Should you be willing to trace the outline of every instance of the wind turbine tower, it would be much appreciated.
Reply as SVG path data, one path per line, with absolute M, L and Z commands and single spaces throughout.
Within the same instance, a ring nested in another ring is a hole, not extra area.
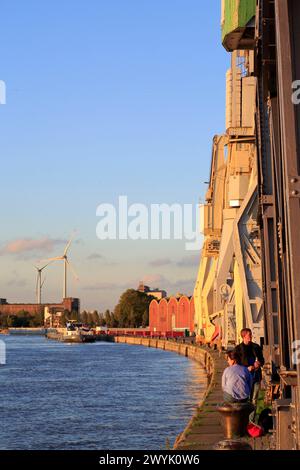
M 59 261 L 63 261 L 64 263 L 63 287 L 63 299 L 67 299 L 67 287 L 68 273 L 68 269 L 69 267 L 75 279 L 78 280 L 78 277 L 73 267 L 68 258 L 68 252 L 74 237 L 73 235 L 70 240 L 67 244 L 63 254 L 64 255 L 44 260 L 50 262 Z
M 37 303 L 40 304 L 42 303 L 42 288 L 45 282 L 45 278 L 42 282 L 42 273 L 45 268 L 52 263 L 48 263 L 40 269 L 38 266 L 34 266 L 37 271 L 36 291 Z

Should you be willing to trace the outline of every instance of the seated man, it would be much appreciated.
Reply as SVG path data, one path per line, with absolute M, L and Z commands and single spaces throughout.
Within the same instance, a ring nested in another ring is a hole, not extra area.
M 252 383 L 252 378 L 250 373 L 247 368 L 247 367 L 240 365 L 240 357 L 235 351 L 231 351 L 227 353 L 227 359 L 229 367 L 225 368 L 222 378 L 222 387 L 224 395 L 224 401 L 228 403 L 244 403 L 248 401 L 251 393 Z

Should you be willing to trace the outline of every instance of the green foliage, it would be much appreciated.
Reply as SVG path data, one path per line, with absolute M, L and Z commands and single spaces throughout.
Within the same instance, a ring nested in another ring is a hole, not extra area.
M 9 317 L 8 322 L 9 326 L 12 327 L 18 328 L 19 327 L 30 327 L 30 320 L 34 317 L 30 317 L 28 314 L 24 314 L 21 316 L 14 315 Z
M 30 323 L 30 327 L 39 327 L 44 325 L 44 316 L 43 312 L 40 312 L 31 317 Z
M 265 392 L 264 390 L 260 390 L 259 393 L 256 410 L 256 421 L 258 421 L 259 416 L 264 409 L 267 408 L 269 407 L 265 405 L 265 400 L 264 402 L 265 396 Z
M 137 291 L 133 289 L 129 289 L 121 295 L 119 302 L 114 311 L 114 318 L 117 323 L 119 327 L 131 328 L 135 328 L 144 327 L 148 326 L 149 318 L 149 306 L 153 298 L 142 292 Z
M 103 313 L 99 313 L 99 326 L 106 326 L 105 318 Z
M 86 311 L 83 311 L 81 314 L 81 322 L 86 325 L 88 324 L 88 315 Z
M 61 316 L 60 319 L 60 326 L 63 326 L 61 327 L 65 326 L 68 318 L 68 312 L 66 311 L 64 311 Z
M 114 328 L 119 326 L 118 322 L 114 315 L 114 313 L 109 311 L 110 310 L 106 310 L 105 314 L 104 315 L 104 319 L 105 325 L 109 328 Z M 103 324 L 102 326 L 104 326 Z
M 145 327 L 149 326 L 149 307 L 148 309 L 144 311 L 142 322 L 142 326 Z
M 94 326 L 99 326 L 99 321 L 100 321 L 98 312 L 95 310 L 92 314 L 92 321 Z
M 80 315 L 77 311 L 73 311 L 70 313 L 68 313 L 68 319 L 70 320 L 74 320 L 79 322 L 81 321 L 80 316 Z
M 8 316 L 6 315 L 0 315 L 0 327 L 7 328 L 8 326 Z
M 16 314 L 12 315 L 0 315 L 0 326 L 3 327 L 21 328 L 35 327 L 43 326 L 44 319 L 42 313 L 38 313 L 33 315 L 24 310 L 22 310 Z
M 85 324 L 91 327 L 101 326 L 105 326 L 106 324 L 104 316 L 102 313 L 98 313 L 96 310 L 92 312 L 94 313 L 88 313 L 85 311 L 82 312 L 80 316 L 80 321 Z

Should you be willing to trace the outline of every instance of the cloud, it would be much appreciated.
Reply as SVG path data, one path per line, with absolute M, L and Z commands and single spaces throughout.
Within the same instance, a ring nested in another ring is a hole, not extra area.
M 142 278 L 145 285 L 149 285 L 152 288 L 158 288 L 167 291 L 168 295 L 174 295 L 180 292 L 187 295 L 191 295 L 193 291 L 195 283 L 195 278 L 180 279 L 175 282 L 169 280 L 165 277 L 159 274 L 152 274 L 150 275 L 146 275 Z
M 83 286 L 82 289 L 86 291 L 107 291 L 105 290 L 114 291 L 124 291 L 128 289 L 136 289 L 137 285 L 137 283 L 132 283 L 129 281 L 125 283 L 119 283 L 113 282 L 115 283 L 105 282 L 100 282 L 88 285 Z
M 100 282 L 100 283 L 93 284 L 84 286 L 83 289 L 83 290 L 88 291 L 92 291 L 111 290 L 115 290 L 120 288 L 120 285 L 113 283 Z
M 52 239 L 48 237 L 45 237 L 40 239 L 35 240 L 30 238 L 18 239 L 9 242 L 4 245 L 0 250 L 0 256 L 7 255 L 21 255 L 43 253 L 49 253 L 53 251 L 56 246 L 66 244 L 66 240 L 58 239 Z
M 6 284 L 8 287 L 21 288 L 26 287 L 28 285 L 28 281 L 26 279 L 22 279 L 17 278 L 13 279 L 10 279 L 10 280 L 6 282 Z
M 196 255 L 191 255 L 181 259 L 175 264 L 179 267 L 187 267 L 198 266 L 200 262 L 200 255 L 198 254 Z
M 94 253 L 90 254 L 87 258 L 87 260 L 104 260 L 105 258 L 104 256 L 97 253 Z
M 168 258 L 160 258 L 162 259 L 157 259 L 150 262 L 149 265 L 155 267 L 159 267 L 166 266 L 172 264 L 172 261 Z
M 193 293 L 195 283 L 195 279 L 193 278 L 190 278 L 186 279 L 180 279 L 177 281 L 172 283 L 172 282 L 167 286 L 167 290 L 168 290 L 170 294 L 174 295 L 178 293 L 182 293 L 188 295 L 192 295 Z
M 201 255 L 198 254 L 194 255 L 190 255 L 183 258 L 179 260 L 173 260 L 173 261 L 169 258 L 160 258 L 149 262 L 149 265 L 153 267 L 160 267 L 173 265 L 181 268 L 184 267 L 191 267 L 198 266 L 200 261 L 200 256 Z
M 114 261 L 110 260 L 109 260 L 104 256 L 98 253 L 93 253 L 86 257 L 87 261 L 93 262 L 91 261 L 101 261 L 102 263 L 102 265 L 109 266 L 116 266 L 118 263 Z
M 150 287 L 154 286 L 155 288 L 166 283 L 168 283 L 167 279 L 163 276 L 159 274 L 149 274 L 151 275 L 146 275 L 140 280 L 143 280 L 144 284 L 149 285 Z
M 9 278 L 10 277 L 5 283 L 6 286 L 8 287 L 19 288 L 23 288 L 27 286 L 28 284 L 28 280 L 25 279 L 20 277 L 19 276 L 16 270 L 15 270 L 10 274 Z
M 175 282 L 170 281 L 160 274 L 151 274 L 140 278 L 139 280 L 143 280 L 144 284 L 148 285 L 152 288 L 158 288 L 167 291 L 168 295 L 171 296 L 180 293 L 187 295 L 192 295 L 195 283 L 195 278 L 180 279 Z M 125 282 L 100 282 L 83 286 L 82 291 L 99 292 L 99 299 L 105 295 L 109 294 L 110 302 L 113 298 L 117 302 L 120 295 L 128 289 L 137 289 L 139 281 L 136 279 Z

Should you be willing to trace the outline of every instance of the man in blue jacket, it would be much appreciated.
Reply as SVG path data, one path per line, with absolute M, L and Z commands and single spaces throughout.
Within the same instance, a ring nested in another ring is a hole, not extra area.
M 244 403 L 248 401 L 251 393 L 252 385 L 252 378 L 251 374 L 246 367 L 240 364 L 240 358 L 238 354 L 234 351 L 227 352 L 227 359 L 229 367 L 224 370 L 222 378 L 222 386 L 224 397 L 224 401 L 228 403 Z

